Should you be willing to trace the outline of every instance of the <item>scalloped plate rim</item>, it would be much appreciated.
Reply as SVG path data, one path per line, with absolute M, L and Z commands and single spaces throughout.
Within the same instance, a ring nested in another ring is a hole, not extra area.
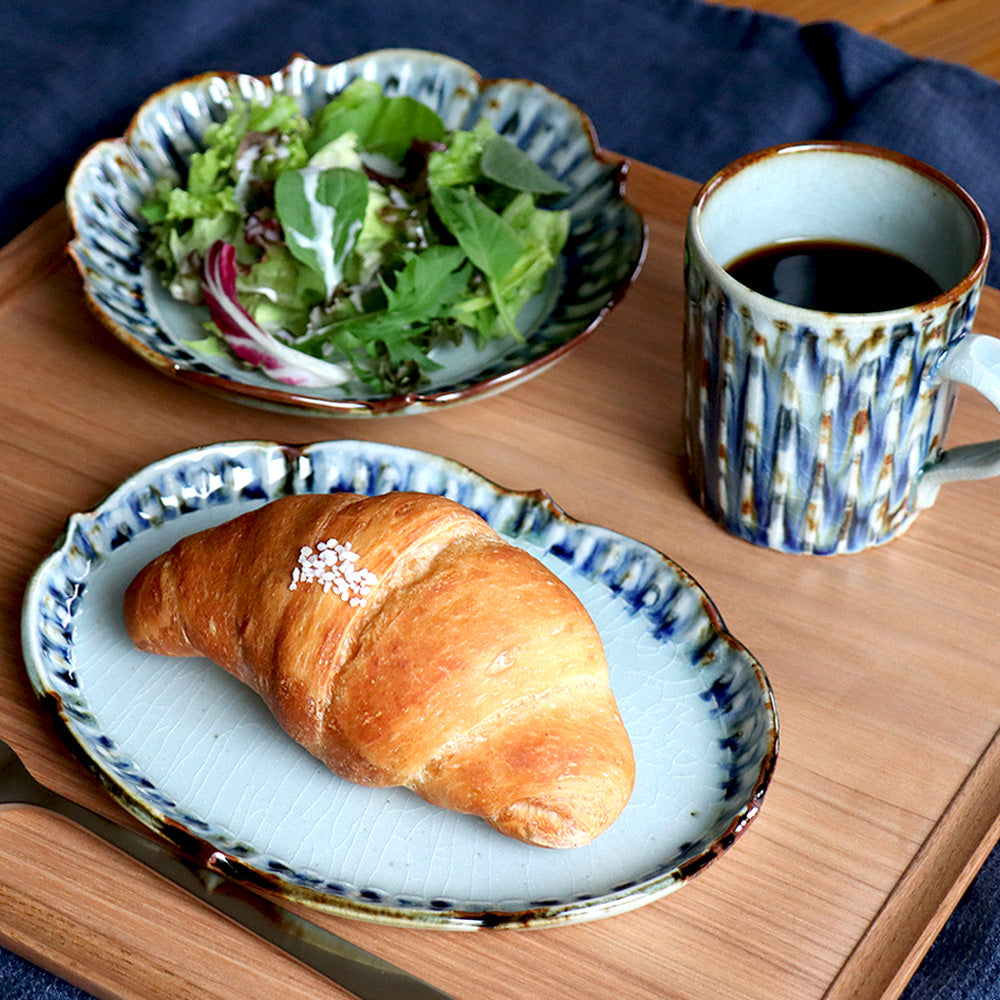
M 628 159 L 611 154 L 600 146 L 591 118 L 574 103 L 543 84 L 517 77 L 485 77 L 461 59 L 419 48 L 383 47 L 331 64 L 315 63 L 297 51 L 278 72 L 257 75 L 225 70 L 199 72 L 160 88 L 142 101 L 120 136 L 98 140 L 83 153 L 71 173 L 66 190 L 66 206 L 74 235 L 66 249 L 82 279 L 85 302 L 89 311 L 124 345 L 157 370 L 182 383 L 220 397 L 286 413 L 336 417 L 368 417 L 426 412 L 490 397 L 538 375 L 591 336 L 621 300 L 638 277 L 644 265 L 648 247 L 648 228 L 640 213 L 626 199 Z M 245 382 L 220 373 L 197 370 L 171 359 L 113 316 L 99 301 L 81 249 L 82 237 L 77 191 L 90 164 L 119 149 L 130 148 L 140 121 L 154 103 L 172 93 L 202 86 L 211 79 L 235 80 L 245 78 L 270 86 L 273 80 L 289 76 L 297 66 L 305 64 L 320 72 L 375 58 L 439 60 L 465 71 L 481 91 L 504 84 L 521 84 L 544 91 L 577 117 L 588 140 L 594 161 L 616 170 L 616 195 L 640 229 L 635 257 L 602 308 L 593 316 L 587 326 L 542 354 L 475 382 L 426 391 L 417 390 L 398 395 L 338 399 L 312 395 L 278 383 Z
M 139 820 L 191 853 L 225 857 L 225 874 L 253 887 L 339 915 L 383 924 L 447 929 L 537 927 L 588 921 L 621 913 L 652 902 L 681 887 L 724 854 L 743 833 L 757 815 L 771 780 L 778 755 L 778 717 L 772 689 L 761 665 L 728 630 L 712 600 L 689 573 L 664 554 L 628 536 L 571 518 L 543 489 L 520 491 L 506 489 L 460 462 L 412 448 L 346 440 L 325 441 L 299 446 L 258 439 L 197 446 L 159 459 L 136 471 L 91 509 L 70 515 L 53 551 L 38 565 L 29 583 L 22 612 L 23 652 L 29 680 L 41 703 L 55 721 L 59 733 L 75 757 L 97 777 L 106 791 Z M 661 870 L 617 890 L 606 891 L 597 898 L 533 904 L 521 909 L 451 908 L 438 912 L 429 907 L 409 909 L 310 891 L 244 863 L 157 810 L 102 766 L 63 708 L 59 695 L 48 682 L 47 667 L 36 646 L 38 631 L 36 619 L 43 587 L 59 561 L 67 558 L 66 550 L 74 535 L 145 484 L 151 474 L 180 461 L 227 451 L 278 449 L 284 453 L 305 453 L 327 447 L 353 446 L 436 463 L 479 488 L 544 509 L 552 518 L 574 530 L 639 548 L 664 564 L 699 601 L 718 639 L 744 654 L 754 682 L 758 685 L 769 727 L 752 791 L 739 805 L 728 824 L 705 849 L 673 868 Z

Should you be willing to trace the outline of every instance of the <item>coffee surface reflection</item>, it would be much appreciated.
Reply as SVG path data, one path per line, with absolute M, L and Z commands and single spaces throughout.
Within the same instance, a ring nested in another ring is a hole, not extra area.
M 934 298 L 944 290 L 924 270 L 902 257 L 880 249 L 852 243 L 823 240 L 790 240 L 759 248 L 741 256 L 727 266 L 725 270 L 744 285 L 772 299 L 791 305 L 828 312 L 847 313 L 864 313 L 883 312 L 917 304 Z

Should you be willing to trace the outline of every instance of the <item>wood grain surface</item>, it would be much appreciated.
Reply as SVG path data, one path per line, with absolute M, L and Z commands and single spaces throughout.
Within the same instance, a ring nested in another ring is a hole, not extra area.
M 574 927 L 464 934 L 385 927 L 321 915 L 318 921 L 463 999 L 549 997 L 646 1000 L 881 998 L 896 996 L 994 840 L 1000 808 L 1000 680 L 995 613 L 1000 595 L 1000 488 L 993 481 L 950 485 L 902 539 L 861 555 L 821 558 L 771 553 L 727 536 L 688 499 L 682 468 L 680 361 L 683 227 L 693 184 L 633 163 L 627 190 L 651 229 L 648 255 L 640 279 L 595 335 L 542 376 L 497 397 L 434 414 L 369 421 L 277 415 L 204 394 L 162 376 L 122 346 L 87 312 L 76 272 L 63 252 L 69 229 L 62 209 L 53 210 L 0 253 L 0 333 L 4 345 L 0 418 L 0 730 L 38 777 L 76 800 L 135 827 L 58 741 L 24 677 L 17 626 L 25 584 L 72 512 L 91 508 L 132 472 L 173 452 L 209 442 L 250 438 L 295 442 L 349 437 L 394 443 L 448 455 L 513 490 L 544 488 L 573 517 L 625 532 L 669 554 L 704 586 L 729 626 L 763 664 L 774 686 L 781 718 L 781 756 L 761 814 L 730 852 L 678 892 L 628 914 Z M 232 1000 L 336 996 L 339 992 L 94 839 L 54 817 L 15 810 L 0 813 L 0 942 L 104 998 L 121 1000 Z M 1000 436 L 1000 418 L 981 398 L 962 390 L 949 443 Z M 1000 294 L 989 289 L 981 307 L 979 329 L 1000 332 Z

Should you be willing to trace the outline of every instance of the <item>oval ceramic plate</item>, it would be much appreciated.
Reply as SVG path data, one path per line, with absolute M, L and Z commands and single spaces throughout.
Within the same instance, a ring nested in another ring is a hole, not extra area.
M 777 754 L 777 722 L 772 693 L 760 665 L 726 630 L 707 596 L 686 573 L 663 555 L 631 539 L 569 518 L 542 493 L 508 493 L 463 466 L 429 454 L 367 442 L 331 441 L 300 448 L 257 442 L 220 444 L 172 456 L 136 474 L 94 511 L 72 516 L 60 546 L 38 569 L 28 589 L 23 622 L 24 653 L 33 687 L 62 724 L 70 742 L 122 803 L 143 820 L 183 845 L 192 835 L 228 857 L 233 876 L 348 916 L 437 927 L 542 925 L 603 917 L 649 902 L 676 888 L 724 852 L 758 812 Z M 180 537 L 287 493 L 349 491 L 371 494 L 398 489 L 444 494 L 477 511 L 505 536 L 541 559 L 580 595 L 602 634 L 618 703 L 635 748 L 638 774 L 632 799 L 612 827 L 585 847 L 562 851 L 529 846 L 496 833 L 475 818 L 434 808 L 403 789 L 367 789 L 338 778 L 290 740 L 252 692 L 206 659 L 165 659 L 135 651 L 124 632 L 120 609 L 124 589 L 138 569 Z
M 641 267 L 647 236 L 641 218 L 624 200 L 625 165 L 600 151 L 591 123 L 578 108 L 541 85 L 521 80 L 483 80 L 470 67 L 448 57 L 419 50 L 382 50 L 327 67 L 297 56 L 282 70 L 266 78 L 226 73 L 205 74 L 170 86 L 146 100 L 122 138 L 97 143 L 76 165 L 65 196 L 75 235 L 69 250 L 82 276 L 87 299 L 99 318 L 119 339 L 159 369 L 192 385 L 254 404 L 298 412 L 354 416 L 418 412 L 488 395 L 513 386 L 543 370 L 588 336 L 621 297 Z M 229 357 L 197 353 L 188 344 L 201 339 L 206 310 L 173 301 L 144 261 L 144 222 L 139 208 L 158 177 L 179 178 L 210 124 L 225 117 L 232 104 L 232 87 L 248 98 L 265 99 L 270 92 L 290 92 L 309 115 L 358 76 L 378 81 L 388 95 L 407 94 L 429 105 L 441 115 L 447 128 L 470 127 L 483 116 L 570 189 L 554 206 L 571 210 L 571 233 L 559 268 L 554 268 L 545 291 L 528 304 L 519 319 L 526 341 L 498 340 L 481 352 L 468 344 L 438 352 L 434 358 L 443 366 L 419 392 L 398 396 L 373 396 L 359 383 L 317 390 L 285 386 Z

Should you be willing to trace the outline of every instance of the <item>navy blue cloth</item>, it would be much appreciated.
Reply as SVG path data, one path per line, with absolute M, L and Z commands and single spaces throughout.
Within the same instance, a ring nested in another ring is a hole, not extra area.
M 73 162 L 93 140 L 119 134 L 143 98 L 173 80 L 209 69 L 236 69 L 257 74 L 272 73 L 298 51 L 319 62 L 331 62 L 380 47 L 405 46 L 440 50 L 465 61 L 486 76 L 521 76 L 539 80 L 589 112 L 604 146 L 699 181 L 740 154 L 779 142 L 815 138 L 850 138 L 891 146 L 935 165 L 965 185 L 1000 229 L 1000 122 L 996 82 L 963 67 L 916 59 L 839 24 L 801 25 L 787 19 L 685 0 L 454 0 L 344 0 L 319 4 L 300 0 L 8 0 L 0 12 L 5 51 L 0 63 L 0 91 L 4 96 L 0 148 L 0 244 L 7 240 L 58 199 Z M 991 271 L 991 283 L 1000 284 L 1000 258 Z
M 179 78 L 208 70 L 276 71 L 297 51 L 319 62 L 333 62 L 380 47 L 417 47 L 443 52 L 463 60 L 487 77 L 510 76 L 535 79 L 573 101 L 591 116 L 603 146 L 700 182 L 743 153 L 781 142 L 842 137 L 892 147 L 932 164 L 961 182 L 983 207 L 996 233 L 1000 224 L 1000 84 L 963 67 L 913 57 L 837 23 L 802 25 L 788 19 L 688 0 L 324 0 L 7 0 L 0 10 L 0 95 L 0 243 L 4 243 L 59 199 L 73 163 L 93 141 L 120 134 L 144 97 Z M 1000 1000 L 1000 855 L 994 853 L 909 986 L 905 1000 Z M 84 995 L 0 949 L 0 997 L 77 1000 Z M 991 284 L 1000 285 L 1000 252 L 988 272 Z

